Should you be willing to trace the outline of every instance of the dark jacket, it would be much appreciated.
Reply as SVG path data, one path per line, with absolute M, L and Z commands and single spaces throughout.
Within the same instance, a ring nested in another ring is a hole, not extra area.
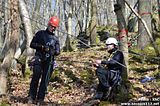
M 50 33 L 47 29 L 45 30 L 41 30 L 36 33 L 31 42 L 30 47 L 34 49 L 36 49 L 36 51 L 35 55 L 41 57 L 39 58 L 44 59 L 46 58 L 46 54 L 47 54 L 51 55 L 49 57 L 52 55 L 53 57 L 59 55 L 60 53 L 60 46 L 58 38 L 53 34 L 55 33 Z M 49 47 L 49 52 L 44 52 L 42 49 L 42 47 Z
M 123 67 L 123 66 L 119 64 L 123 64 L 124 58 L 123 53 L 120 51 L 116 49 L 114 49 L 110 55 L 110 58 L 107 60 L 101 62 L 101 64 L 103 64 L 107 65 L 108 69 L 111 70 L 118 70 L 122 71 Z

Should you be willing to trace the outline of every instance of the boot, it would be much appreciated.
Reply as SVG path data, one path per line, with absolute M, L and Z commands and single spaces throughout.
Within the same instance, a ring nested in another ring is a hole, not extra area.
M 112 87 L 110 87 L 104 91 L 103 94 L 102 100 L 106 100 L 110 97 L 111 93 Z
M 28 104 L 32 104 L 36 101 L 30 96 L 27 97 L 28 101 Z
M 97 99 L 101 100 L 103 96 L 103 92 L 96 92 L 96 93 L 93 99 Z
M 46 105 L 48 104 L 43 100 L 39 99 L 38 101 L 37 99 L 37 106 L 41 106 Z

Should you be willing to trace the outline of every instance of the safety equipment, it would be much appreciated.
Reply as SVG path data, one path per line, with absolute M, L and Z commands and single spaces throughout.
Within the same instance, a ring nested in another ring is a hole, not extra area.
M 111 37 L 106 40 L 106 45 L 115 44 L 113 45 L 118 45 L 118 42 L 115 38 Z
M 49 46 L 42 46 L 42 51 L 47 52 L 50 50 Z
M 59 19 L 55 16 L 51 17 L 48 23 L 48 25 L 52 25 L 54 27 L 58 27 L 59 23 Z

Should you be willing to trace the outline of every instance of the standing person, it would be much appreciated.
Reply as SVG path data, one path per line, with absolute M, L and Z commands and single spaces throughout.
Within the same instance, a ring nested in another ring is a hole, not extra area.
M 60 53 L 60 46 L 58 38 L 55 35 L 55 31 L 59 24 L 59 20 L 56 16 L 52 16 L 54 17 L 51 17 L 48 23 L 46 30 L 41 30 L 36 33 L 31 42 L 30 47 L 36 50 L 35 55 L 33 66 L 33 74 L 30 85 L 28 100 L 29 103 L 33 103 L 36 100 L 41 103 L 44 101 L 45 95 L 45 91 L 47 90 L 47 86 L 49 81 L 49 79 L 53 71 L 53 66 L 55 62 L 54 63 L 55 56 L 59 55 Z M 40 86 L 39 83 L 39 81 L 41 77 L 41 79 Z M 39 86 L 38 88 L 38 84 Z
M 121 80 L 122 69 L 124 65 L 123 66 L 124 57 L 122 52 L 118 50 L 118 41 L 114 38 L 113 37 L 109 37 L 106 41 L 106 45 L 108 53 L 110 54 L 108 59 L 104 61 L 98 60 L 95 61 L 94 66 L 97 67 L 96 72 L 97 78 L 98 76 L 99 83 L 97 87 L 97 89 L 96 94 L 94 98 L 95 99 L 101 100 L 105 98 L 108 94 L 106 94 L 107 90 L 108 90 L 116 84 Z M 102 67 L 102 65 L 106 65 L 106 69 L 105 67 Z

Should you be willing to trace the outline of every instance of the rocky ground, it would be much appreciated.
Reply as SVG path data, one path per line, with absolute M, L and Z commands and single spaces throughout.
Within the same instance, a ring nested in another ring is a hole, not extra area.
M 94 50 L 87 50 L 79 52 L 63 53 L 57 58 L 57 60 L 58 68 L 55 69 L 54 74 L 53 74 L 48 87 L 48 94 L 46 94 L 46 98 L 45 99 L 46 105 L 51 106 L 64 105 L 73 106 L 77 106 L 90 105 L 85 103 L 89 98 L 92 98 L 95 92 L 96 87 L 97 83 L 97 79 L 95 75 L 95 68 L 90 65 L 91 61 L 98 58 L 102 58 L 106 52 L 104 51 L 99 52 Z M 159 72 L 159 68 L 155 69 L 156 70 L 151 70 L 144 72 L 135 71 L 133 67 L 132 67 L 130 71 L 128 85 L 129 83 L 129 88 L 127 88 L 128 90 L 129 99 L 127 99 L 122 101 L 122 96 L 117 96 L 121 99 L 114 99 L 118 101 L 106 101 L 100 102 L 99 106 L 107 105 L 114 106 L 119 105 L 115 103 L 118 103 L 122 105 L 122 102 L 131 102 L 135 101 L 146 100 L 149 98 L 155 98 L 159 100 L 160 100 L 160 87 L 159 78 L 160 78 L 157 73 Z M 13 72 L 11 73 L 10 78 L 9 85 L 10 85 L 7 96 L 2 96 L 0 99 L 0 105 L 5 106 L 9 105 L 12 106 L 34 106 L 37 104 L 29 104 L 28 105 L 26 96 L 27 98 L 32 71 L 27 70 L 26 72 L 26 76 L 24 79 L 20 74 L 16 73 L 20 71 Z M 153 76 L 156 78 L 154 81 L 145 83 L 141 83 L 141 80 L 146 76 Z M 136 67 L 143 67 L 145 66 L 140 63 L 134 61 L 132 61 L 130 65 Z

